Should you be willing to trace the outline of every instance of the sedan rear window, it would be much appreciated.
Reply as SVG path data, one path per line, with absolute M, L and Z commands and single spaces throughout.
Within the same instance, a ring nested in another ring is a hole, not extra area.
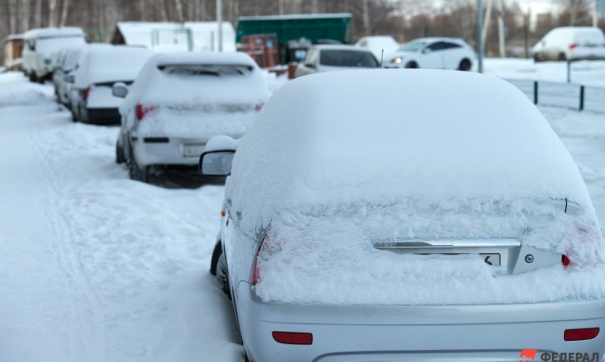
M 203 76 L 231 76 L 244 75 L 252 72 L 253 68 L 248 65 L 226 64 L 176 64 L 170 65 L 158 65 L 158 69 L 164 73 L 172 75 Z
M 379 65 L 377 61 L 371 53 L 349 50 L 322 50 L 320 56 L 320 64 L 328 66 L 351 67 L 356 67 L 377 68 Z

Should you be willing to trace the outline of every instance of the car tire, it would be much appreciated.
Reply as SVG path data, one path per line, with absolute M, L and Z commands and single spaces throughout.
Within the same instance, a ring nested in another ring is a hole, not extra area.
M 134 160 L 131 160 L 131 161 L 128 166 L 129 166 L 129 175 L 130 179 L 141 182 L 146 183 L 148 182 L 148 172 L 147 168 L 140 168 Z
M 566 61 L 567 59 L 566 55 L 564 54 L 566 53 L 559 53 L 558 60 L 561 61 Z
M 469 71 L 471 68 L 471 63 L 469 59 L 462 59 L 460 63 L 458 69 L 458 70 L 463 71 Z
M 412 61 L 413 62 L 408 62 L 405 66 L 405 68 L 411 69 L 415 69 L 419 68 L 417 63 Z
M 220 240 L 216 242 L 211 259 L 210 270 L 210 274 L 214 276 L 216 276 L 216 271 L 218 263 L 218 261 L 222 253 L 222 247 L 221 242 Z
M 120 146 L 118 141 L 116 141 L 116 160 L 115 160 L 117 164 L 121 164 L 125 162 L 126 161 L 124 153 L 124 150 L 122 146 Z
M 212 257 L 211 262 L 210 273 L 215 276 L 223 293 L 231 300 L 231 291 L 228 274 L 228 270 L 225 256 L 222 250 L 222 245 L 221 241 L 218 241 L 215 246 Z
M 139 181 L 144 183 L 148 183 L 148 168 L 146 167 L 143 168 L 139 167 L 134 156 L 131 148 L 130 150 L 130 156 L 128 164 L 129 176 L 131 180 Z
M 538 53 L 534 53 L 533 55 L 533 59 L 534 63 L 542 62 L 541 61 Z

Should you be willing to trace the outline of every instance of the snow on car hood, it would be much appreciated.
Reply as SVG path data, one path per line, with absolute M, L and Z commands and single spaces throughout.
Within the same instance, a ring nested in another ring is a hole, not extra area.
M 586 187 L 571 156 L 533 104 L 518 90 L 501 79 L 478 74 L 432 70 L 332 72 L 294 80 L 277 91 L 261 112 L 259 119 L 241 140 L 225 190 L 233 212 L 241 216 L 240 227 L 251 236 L 266 230 L 280 240 L 278 252 L 266 259 L 265 274 L 255 290 L 264 301 L 323 303 L 435 304 L 532 302 L 579 297 L 605 297 L 605 276 L 588 281 L 581 275 L 592 274 L 597 267 L 603 276 L 603 242 Z M 570 255 L 579 265 L 575 273 L 565 273 L 560 265 L 521 275 L 502 275 L 500 268 L 490 268 L 477 256 L 464 257 L 397 255 L 372 248 L 375 239 L 513 237 L 525 244 Z M 552 206 L 552 199 L 567 199 L 580 205 L 580 215 L 568 215 Z M 553 275 L 570 283 L 558 289 L 553 287 Z M 527 292 L 528 285 L 537 281 L 547 286 Z M 490 295 L 479 295 L 482 288 L 492 290 Z M 308 212 L 320 209 L 341 211 Z M 411 295 L 400 290 L 415 290 Z

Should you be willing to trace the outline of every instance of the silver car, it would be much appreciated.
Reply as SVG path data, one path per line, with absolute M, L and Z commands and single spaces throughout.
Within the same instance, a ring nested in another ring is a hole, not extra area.
M 238 141 L 223 136 L 211 139 L 199 161 L 203 175 L 227 175 L 219 239 L 212 260 L 211 271 L 231 298 L 248 359 L 255 362 L 340 361 L 478 361 L 561 360 L 563 353 L 599 361 L 605 350 L 605 246 L 588 192 L 573 159 L 535 106 L 517 88 L 499 79 L 473 73 L 432 70 L 364 70 L 326 73 L 294 80 L 285 85 L 268 100 L 253 127 Z
M 332 71 L 369 68 L 379 68 L 379 62 L 370 50 L 365 49 L 348 45 L 329 45 L 325 44 L 312 46 L 307 52 L 305 58 L 297 65 L 295 77 L 311 74 Z
M 120 107 L 121 127 L 116 146 L 116 163 L 128 163 L 130 179 L 147 182 L 150 173 L 163 172 L 168 168 L 196 172 L 197 163 L 207 141 L 215 135 L 224 134 L 237 138 L 242 136 L 253 121 L 270 94 L 269 87 L 263 74 L 252 58 L 243 53 L 218 53 L 198 52 L 194 53 L 162 53 L 151 57 L 141 70 L 131 87 L 121 84 L 114 85 L 114 95 L 126 98 Z

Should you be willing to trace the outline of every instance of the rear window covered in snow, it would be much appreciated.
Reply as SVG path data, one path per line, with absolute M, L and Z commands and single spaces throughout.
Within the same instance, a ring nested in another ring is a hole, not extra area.
M 248 74 L 253 70 L 253 67 L 248 65 L 224 64 L 170 64 L 166 65 L 158 65 L 158 69 L 164 73 L 172 75 L 199 76 L 234 76 Z

